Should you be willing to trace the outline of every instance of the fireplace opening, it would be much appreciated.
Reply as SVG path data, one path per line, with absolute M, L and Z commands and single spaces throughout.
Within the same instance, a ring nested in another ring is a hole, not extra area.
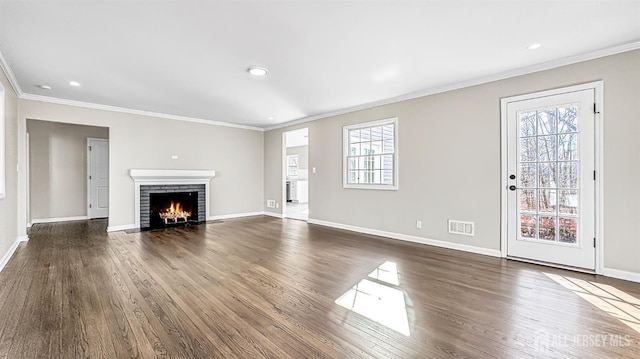
M 150 193 L 150 225 L 149 229 L 158 229 L 199 223 L 198 218 L 198 192 L 174 192 L 170 193 Z

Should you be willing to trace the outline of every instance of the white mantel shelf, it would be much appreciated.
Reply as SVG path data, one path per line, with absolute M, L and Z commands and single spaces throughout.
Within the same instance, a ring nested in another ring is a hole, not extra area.
M 165 170 L 143 169 L 130 169 L 130 175 L 134 180 L 136 182 L 162 182 L 166 181 L 173 182 L 200 180 L 211 180 L 215 175 L 215 170 Z
M 134 181 L 135 201 L 134 217 L 135 221 L 135 228 L 140 228 L 140 185 L 193 184 L 205 184 L 206 217 L 210 216 L 210 192 L 209 187 L 211 179 L 215 176 L 215 170 L 165 170 L 143 169 L 130 169 L 129 174 Z

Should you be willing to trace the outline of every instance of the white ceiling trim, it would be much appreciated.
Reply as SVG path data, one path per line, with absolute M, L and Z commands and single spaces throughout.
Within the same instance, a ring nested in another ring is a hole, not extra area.
M 0 66 L 8 78 L 11 85 L 19 98 L 23 99 L 94 109 L 154 117 L 189 122 L 259 131 L 268 131 L 362 110 L 431 95 L 506 79 L 546 70 L 599 58 L 616 54 L 640 49 L 640 41 L 616 46 L 591 52 L 543 63 L 472 80 L 435 88 L 425 89 L 425 90 L 387 99 L 303 118 L 276 125 L 264 127 L 259 127 L 235 124 L 226 122 L 209 120 L 119 107 L 79 101 L 70 100 L 31 94 L 23 92 L 13 73 L 12 69 L 6 61 L 0 48 Z
M 533 73 L 582 62 L 616 54 L 640 49 L 640 41 L 630 43 L 594 51 L 522 68 L 493 75 L 440 87 L 428 89 L 422 91 L 352 107 L 291 121 L 276 125 L 265 127 L 264 130 L 268 131 L 296 125 L 371 108 L 400 102 L 426 96 L 455 90 L 474 86 Z
M 84 108 L 101 110 L 115 112 L 155 117 L 180 121 L 199 123 L 203 124 L 251 130 L 263 132 L 265 130 L 260 127 L 242 125 L 219 121 L 215 121 L 189 117 L 168 114 L 139 110 L 119 107 L 86 102 L 36 95 L 24 93 L 19 97 L 23 99 L 58 104 L 66 105 Z
M 2 53 L 1 48 L 0 50 L 0 66 L 8 79 L 14 91 L 17 95 L 19 97 L 23 95 L 22 89 L 21 88 L 11 68 L 7 62 L 6 61 Z
M 104 105 L 93 103 L 70 100 L 31 94 L 23 92 L 10 66 L 5 59 L 1 49 L 0 50 L 0 67 L 7 77 L 12 87 L 20 99 L 24 99 L 43 102 L 53 103 L 78 107 L 139 115 L 155 117 L 174 120 L 190 122 L 219 126 L 252 130 L 261 132 L 265 130 L 260 127 L 242 125 L 219 121 L 214 121 L 175 115 L 147 111 Z

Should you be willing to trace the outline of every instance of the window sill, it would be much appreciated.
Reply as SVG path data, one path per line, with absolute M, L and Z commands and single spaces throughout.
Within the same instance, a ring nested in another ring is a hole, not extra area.
M 397 191 L 399 186 L 395 185 L 381 185 L 373 184 L 369 185 L 365 184 L 343 184 L 343 188 L 346 189 L 354 189 L 375 190 L 390 190 Z

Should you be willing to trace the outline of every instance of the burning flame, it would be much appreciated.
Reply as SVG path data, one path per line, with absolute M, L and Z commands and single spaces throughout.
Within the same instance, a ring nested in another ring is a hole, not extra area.
M 178 219 L 183 219 L 186 221 L 188 217 L 190 217 L 192 213 L 189 211 L 184 211 L 180 202 L 175 203 L 171 201 L 170 207 L 163 212 L 159 214 L 162 219 L 166 221 L 169 219 L 175 221 Z
M 175 202 L 171 201 L 171 204 L 169 209 L 168 210 L 169 213 L 177 213 L 182 212 L 182 208 L 180 203 L 179 202 L 175 204 L 173 203 Z

